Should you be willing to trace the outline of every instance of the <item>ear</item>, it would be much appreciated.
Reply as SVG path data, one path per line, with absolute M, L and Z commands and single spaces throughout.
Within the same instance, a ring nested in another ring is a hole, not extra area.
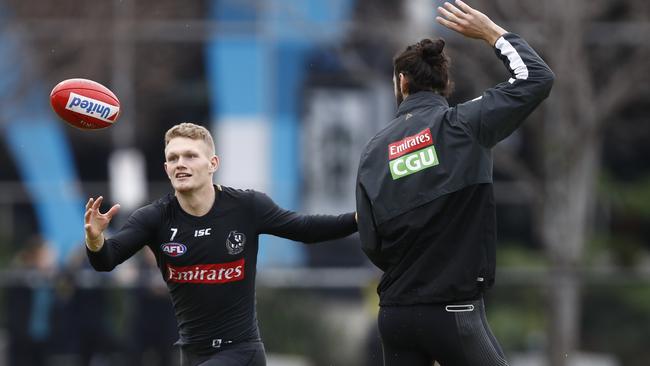
M 165 172 L 169 179 L 171 179 L 171 175 L 169 171 L 168 172 L 168 167 L 166 162 L 163 163 L 165 164 L 163 164 Z
M 210 160 L 210 173 L 213 173 L 217 171 L 219 167 L 220 163 L 220 160 L 218 156 L 214 154 Z
M 407 96 L 409 92 L 408 85 L 408 79 L 403 73 L 399 73 L 399 83 L 400 89 L 403 95 L 406 96 Z

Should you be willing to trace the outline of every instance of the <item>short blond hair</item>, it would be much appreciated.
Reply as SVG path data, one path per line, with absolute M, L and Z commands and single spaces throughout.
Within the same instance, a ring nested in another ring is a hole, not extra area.
M 185 122 L 176 125 L 170 128 L 165 134 L 165 147 L 169 144 L 170 140 L 177 137 L 183 137 L 195 140 L 201 140 L 206 143 L 208 147 L 211 154 L 215 154 L 215 147 L 213 139 L 211 134 L 208 129 L 202 126 L 192 123 Z

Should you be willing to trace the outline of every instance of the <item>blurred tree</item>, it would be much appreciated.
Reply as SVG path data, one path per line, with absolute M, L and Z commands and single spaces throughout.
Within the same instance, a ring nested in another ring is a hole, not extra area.
M 650 313 L 646 310 L 650 309 L 650 288 L 644 283 L 630 281 L 625 284 L 616 286 L 586 286 L 584 290 L 584 298 L 591 306 L 585 307 L 583 316 L 584 332 L 583 342 L 585 347 L 616 355 L 621 365 L 630 366 L 647 366 L 650 355 L 650 350 L 647 346 L 647 341 L 650 336 Z M 616 331 L 616 335 L 612 337 L 612 330 Z
M 526 1 L 503 0 L 494 2 L 482 2 L 471 4 L 508 29 L 522 34 L 550 64 L 557 77 L 551 96 L 527 123 L 523 148 L 518 134 L 495 149 L 495 169 L 506 172 L 522 185 L 530 201 L 536 236 L 545 249 L 551 268 L 547 300 L 549 316 L 548 335 L 549 365 L 564 366 L 579 345 L 580 307 L 581 288 L 579 272 L 583 259 L 586 240 L 593 232 L 593 219 L 595 208 L 595 185 L 600 174 L 604 126 L 621 118 L 621 110 L 635 104 L 650 103 L 647 62 L 650 51 L 642 36 L 648 29 L 649 4 L 642 0 L 615 1 L 611 0 L 588 1 L 578 0 Z M 473 85 L 474 95 L 495 82 L 493 75 L 501 75 L 492 55 L 477 44 L 469 42 L 451 42 L 450 46 L 457 85 L 464 87 L 452 99 L 452 103 L 467 99 L 469 95 L 466 85 Z M 418 17 L 406 11 L 403 18 L 405 29 L 420 22 Z M 517 150 L 528 151 L 534 161 L 523 161 L 517 154 Z M 403 32 L 402 44 L 413 43 L 412 32 Z M 436 34 L 453 41 L 456 34 Z M 479 73 L 464 70 L 484 70 Z M 634 130 L 628 130 L 627 134 L 635 134 Z
M 543 246 L 551 267 L 547 296 L 548 326 L 547 337 L 550 366 L 564 366 L 579 346 L 581 310 L 580 271 L 583 261 L 586 240 L 592 235 L 596 196 L 595 185 L 600 175 L 604 127 L 624 119 L 620 111 L 634 105 L 646 105 L 650 102 L 647 61 L 650 55 L 649 44 L 642 35 L 648 33 L 650 4 L 644 0 L 610 1 L 563 0 L 539 1 L 499 0 L 494 2 L 474 1 L 471 5 L 487 14 L 506 29 L 522 34 L 552 67 L 557 77 L 551 96 L 529 119 L 524 128 L 494 149 L 495 171 L 511 176 L 531 207 L 535 238 Z M 482 90 L 503 79 L 502 67 L 484 45 L 459 39 L 458 35 L 437 28 L 431 36 L 446 38 L 452 61 L 452 76 L 459 88 L 450 101 L 453 105 L 480 94 Z M 401 9 L 365 1 L 367 13 L 384 7 L 395 15 L 379 19 L 372 15 L 360 18 L 362 27 L 355 30 L 361 44 L 383 44 L 384 49 L 391 48 L 396 50 L 424 36 L 422 24 L 426 23 L 430 3 L 416 0 L 402 2 Z M 376 57 L 361 63 L 351 63 L 357 71 L 375 68 L 381 69 L 371 61 Z M 635 134 L 634 128 L 619 132 L 624 135 Z M 382 27 L 375 29 L 370 24 L 380 23 Z
M 641 41 L 639 32 L 647 27 L 648 3 L 642 0 L 621 2 L 603 0 L 599 1 L 575 1 L 554 0 L 545 2 L 528 2 L 500 1 L 495 3 L 497 14 L 510 13 L 506 18 L 521 20 L 522 16 L 542 16 L 537 23 L 504 25 L 527 36 L 549 63 L 558 78 L 543 111 L 543 123 L 528 125 L 534 137 L 532 144 L 539 161 L 532 169 L 502 148 L 496 149 L 496 164 L 527 182 L 535 193 L 532 197 L 535 226 L 551 265 L 551 276 L 548 289 L 549 327 L 548 331 L 549 365 L 565 366 L 579 345 L 580 306 L 581 288 L 579 272 L 583 259 L 586 239 L 592 234 L 595 204 L 595 183 L 600 175 L 603 132 L 604 124 L 615 123 L 622 109 L 639 100 L 648 101 L 648 84 L 647 59 L 650 54 L 648 44 Z
M 544 125 L 537 126 L 542 142 L 538 148 L 543 158 L 540 200 L 536 201 L 540 234 L 552 267 L 552 281 L 549 288 L 549 365 L 562 366 L 567 364 L 567 355 L 573 355 L 579 344 L 580 306 L 580 279 L 577 270 L 582 262 L 586 239 L 593 232 L 592 219 L 594 214 L 595 184 L 599 175 L 603 125 L 616 119 L 617 113 L 648 86 L 647 62 L 648 47 L 624 52 L 626 45 L 619 40 L 603 45 L 607 51 L 602 53 L 600 46 L 591 42 L 607 35 L 593 32 L 594 18 L 615 16 L 611 13 L 613 2 L 569 1 L 552 0 L 546 3 L 545 20 L 547 45 L 545 49 L 548 59 L 557 75 L 557 81 L 548 104 Z M 627 1 L 627 8 L 618 10 L 631 14 L 648 14 L 646 1 Z M 611 70 L 607 78 L 603 72 L 596 72 L 595 65 L 610 64 Z M 613 63 L 603 58 L 619 52 L 622 56 Z M 610 30 L 623 28 L 624 24 L 609 23 Z M 634 40 L 635 33 L 622 37 Z M 631 80 L 630 75 L 646 80 Z

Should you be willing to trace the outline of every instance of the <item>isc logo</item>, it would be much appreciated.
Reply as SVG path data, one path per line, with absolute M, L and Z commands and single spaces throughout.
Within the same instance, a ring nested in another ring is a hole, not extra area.
M 207 229 L 203 229 L 195 230 L 194 236 L 197 237 L 205 236 L 209 236 L 211 233 L 211 228 L 205 228 Z
M 161 244 L 161 248 L 162 252 L 171 257 L 177 257 L 183 255 L 186 251 L 187 249 L 185 245 L 178 243 L 167 243 L 162 245 Z

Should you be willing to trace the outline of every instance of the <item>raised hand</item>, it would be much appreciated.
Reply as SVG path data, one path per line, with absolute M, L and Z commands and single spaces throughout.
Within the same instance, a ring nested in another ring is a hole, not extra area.
M 91 250 L 96 251 L 100 250 L 103 245 L 104 238 L 103 233 L 106 228 L 115 214 L 119 211 L 120 205 L 116 204 L 110 208 L 108 212 L 104 213 L 100 213 L 99 209 L 103 200 L 103 196 L 100 196 L 96 199 L 90 198 L 86 205 L 86 211 L 84 217 L 85 240 L 87 247 Z
M 454 5 L 446 1 L 442 7 L 438 7 L 438 11 L 440 15 L 436 19 L 440 24 L 444 26 L 460 33 L 470 38 L 481 39 L 487 42 L 490 46 L 494 46 L 498 38 L 508 32 L 496 24 L 488 17 L 484 14 L 472 8 L 460 0 L 456 0 Z

